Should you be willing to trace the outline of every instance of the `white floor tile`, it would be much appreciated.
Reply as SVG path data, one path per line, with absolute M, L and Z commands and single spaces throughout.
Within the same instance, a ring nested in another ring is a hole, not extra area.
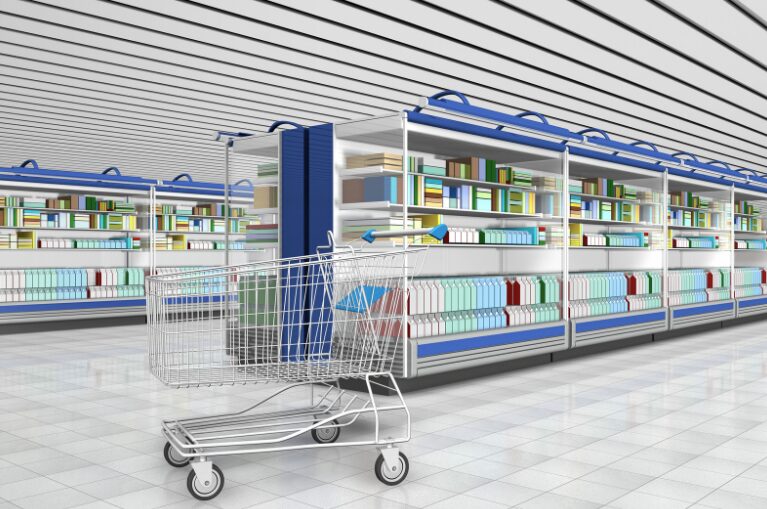
M 186 469 L 171 469 L 162 458 L 163 439 L 157 431 L 160 419 L 239 410 L 266 394 L 261 386 L 220 387 L 181 391 L 165 388 L 146 371 L 144 326 L 0 336 L 0 400 L 0 495 L 20 507 L 113 507 L 224 508 L 299 509 L 342 506 L 349 508 L 489 508 L 505 507 L 589 509 L 603 504 L 611 508 L 656 507 L 767 507 L 767 379 L 762 368 L 767 349 L 762 324 L 757 323 L 599 354 L 406 394 L 413 413 L 413 440 L 402 447 L 410 459 L 411 472 L 404 484 L 392 488 L 379 483 L 371 470 L 377 454 L 372 448 L 321 450 L 217 459 L 228 481 L 223 493 L 211 504 L 199 504 L 185 491 Z

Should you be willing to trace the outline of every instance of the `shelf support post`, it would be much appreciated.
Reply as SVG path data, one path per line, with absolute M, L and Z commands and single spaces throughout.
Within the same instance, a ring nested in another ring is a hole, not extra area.
M 661 208 L 662 218 L 662 243 L 663 248 L 662 267 L 662 306 L 668 308 L 669 297 L 668 286 L 668 257 L 669 253 L 668 222 L 668 207 L 670 202 L 668 192 L 668 169 L 665 169 L 663 175 L 662 204 Z
M 570 239 L 569 232 L 570 210 L 569 181 L 569 145 L 566 145 L 562 157 L 562 191 L 560 194 L 563 223 L 562 271 L 562 293 L 561 297 L 562 307 L 562 319 L 565 323 L 565 330 L 566 342 L 569 349 L 573 346 L 569 324 L 569 247 Z

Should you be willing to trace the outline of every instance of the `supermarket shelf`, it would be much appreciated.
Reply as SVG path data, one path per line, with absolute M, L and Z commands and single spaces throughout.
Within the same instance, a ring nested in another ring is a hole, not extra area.
M 185 235 L 190 234 L 199 235 L 197 234 L 210 235 L 218 235 L 222 236 L 225 235 L 225 232 L 211 232 L 189 231 L 177 231 L 161 230 L 157 230 L 156 233 L 161 234 L 169 234 L 174 235 L 179 234 L 183 234 Z M 246 235 L 246 232 L 229 232 L 229 236 L 238 235 Z
M 418 206 L 408 206 L 409 213 L 416 214 L 438 214 L 460 216 L 501 218 L 506 219 L 518 219 L 541 220 L 555 221 L 559 222 L 563 219 L 558 216 L 545 216 L 541 214 L 528 214 L 473 210 Z M 340 210 L 358 211 L 378 211 L 401 212 L 403 208 L 402 205 L 384 201 L 378 202 L 346 203 L 339 205 Z
M 249 209 L 249 214 L 256 216 L 260 215 L 275 214 L 279 214 L 279 208 L 274 207 L 276 208 L 259 208 Z
M 74 232 L 95 232 L 118 233 L 138 233 L 143 231 L 141 230 L 127 230 L 121 229 L 121 230 L 81 228 L 65 228 L 43 227 L 17 226 L 4 226 L 0 225 L 0 230 L 14 230 L 37 231 L 51 231 Z
M 731 319 L 735 317 L 735 300 L 723 300 L 718 301 L 699 303 L 687 305 L 673 306 L 670 309 L 670 329 L 674 330 L 691 326 Z
M 756 315 L 764 313 L 767 313 L 767 296 L 763 295 L 755 296 L 740 298 L 736 299 L 736 316 L 739 317 Z
M 219 219 L 223 220 L 227 218 L 224 216 L 199 215 L 189 214 L 167 213 L 161 213 L 157 212 L 153 215 L 158 216 L 166 216 L 183 217 L 196 218 L 215 219 Z M 232 220 L 238 220 L 240 221 L 254 219 L 254 217 L 246 216 L 230 216 L 229 219 Z
M 566 349 L 566 328 L 564 320 L 537 324 L 451 335 L 412 339 L 408 340 L 410 365 L 412 376 L 422 376 L 464 368 L 557 351 Z
M 513 244 L 474 244 L 466 243 L 468 244 L 454 243 L 443 243 L 441 244 L 418 244 L 421 245 L 427 245 L 431 247 L 446 247 L 469 248 L 480 248 L 513 249 L 562 249 L 562 247 L 554 247 L 546 245 L 535 245 Z
M 94 299 L 37 302 L 0 303 L 0 314 L 4 323 L 19 323 L 90 318 L 128 316 L 140 316 L 146 314 L 146 298 L 127 297 L 126 298 Z
M 653 249 L 649 247 L 632 247 L 610 246 L 569 246 L 569 249 L 574 250 L 583 250 L 581 249 L 590 250 L 588 249 L 597 250 L 621 250 L 644 251 L 662 251 L 662 249 Z
M 757 214 L 748 214 L 736 212 L 732 213 L 737 216 L 745 217 L 756 218 L 760 217 L 761 214 L 755 213 Z
M 718 251 L 727 252 L 730 250 L 727 248 L 689 248 L 674 247 L 670 248 L 667 248 L 671 251 Z
M 33 211 L 56 212 L 62 212 L 79 213 L 83 214 L 87 213 L 91 214 L 95 213 L 133 216 L 137 216 L 140 212 L 134 211 L 130 212 L 112 211 L 93 210 L 77 209 L 68 209 L 46 208 L 29 207 L 19 206 L 0 206 L 0 209 L 20 209 Z
M 685 206 L 679 205 L 675 205 L 669 204 L 668 207 L 672 209 L 684 210 L 697 211 L 705 212 L 714 213 L 720 214 L 725 212 L 722 210 L 717 210 L 708 208 L 694 207 Z
M 728 233 L 731 231 L 728 229 L 722 229 L 710 228 L 691 226 L 673 225 L 669 224 L 668 227 L 669 229 L 680 230 L 702 231 L 711 232 L 715 232 Z
M 147 249 L 128 249 L 106 248 L 34 248 L 30 249 L 0 249 L 0 252 L 11 251 L 33 252 L 38 251 L 66 251 L 89 252 L 99 251 L 118 252 L 126 252 L 147 253 L 151 251 Z
M 216 252 L 225 253 L 225 249 L 175 249 L 158 249 L 154 252 L 158 253 L 181 252 L 187 253 L 192 252 Z M 229 253 L 248 252 L 259 252 L 264 250 L 262 249 L 229 249 Z
M 613 225 L 617 226 L 638 227 L 648 229 L 662 229 L 662 225 L 647 223 L 639 223 L 619 221 L 587 218 L 570 217 L 570 222 L 574 223 L 595 224 Z
M 742 235 L 740 234 L 747 235 L 766 236 L 767 232 L 761 231 L 752 231 L 734 230 L 735 235 Z
M 577 192 L 570 191 L 570 195 L 580 196 L 584 198 L 597 199 L 608 201 L 625 202 L 636 203 L 642 205 L 662 206 L 662 203 L 656 202 L 650 202 L 637 199 L 618 198 L 609 196 L 597 195 L 585 193 Z
M 452 183 L 462 185 L 471 185 L 476 186 L 519 190 L 522 191 L 532 191 L 541 194 L 559 194 L 561 191 L 549 189 L 539 189 L 535 186 L 520 186 L 509 184 L 467 179 L 457 177 L 441 176 L 409 171 L 409 175 L 439 179 L 446 183 Z M 370 176 L 382 175 L 395 176 L 401 176 L 403 172 L 399 170 L 384 169 L 380 166 L 367 167 L 348 169 L 341 169 L 337 170 L 341 179 L 346 180 Z
M 577 347 L 611 341 L 631 337 L 661 332 L 668 330 L 668 308 L 655 308 L 647 310 L 635 311 L 624 313 L 570 319 L 570 328 L 571 346 Z

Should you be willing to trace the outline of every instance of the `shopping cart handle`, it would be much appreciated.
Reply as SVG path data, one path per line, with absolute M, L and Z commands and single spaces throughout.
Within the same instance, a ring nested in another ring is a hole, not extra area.
M 366 231 L 361 238 L 369 243 L 373 243 L 377 238 L 383 238 L 402 237 L 416 235 L 429 235 L 438 240 L 442 240 L 448 232 L 448 227 L 444 224 L 440 224 L 432 228 L 406 230 L 388 231 L 383 231 L 379 232 L 373 229 Z

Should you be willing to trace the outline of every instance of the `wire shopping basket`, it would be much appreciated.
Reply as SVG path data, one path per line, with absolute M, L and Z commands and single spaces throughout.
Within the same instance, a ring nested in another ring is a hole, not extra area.
M 335 246 L 330 232 L 330 246 L 314 255 L 149 277 L 147 281 L 147 303 L 150 371 L 168 386 L 185 387 L 276 382 L 288 384 L 248 409 L 235 413 L 208 417 L 163 421 L 163 432 L 168 440 L 164 453 L 169 464 L 180 467 L 193 463 L 186 485 L 193 496 L 204 501 L 214 497 L 223 489 L 224 475 L 210 460 L 216 456 L 344 445 L 376 445 L 383 446 L 374 471 L 385 484 L 399 484 L 408 473 L 407 458 L 392 445 L 410 439 L 410 416 L 391 370 L 403 347 L 407 286 L 422 264 L 426 248 L 411 248 L 385 252 L 365 252 L 346 246 Z M 342 429 L 369 415 L 373 417 L 372 435 L 337 443 Z M 382 437 L 380 415 L 400 411 L 406 424 L 404 432 L 396 436 Z M 341 389 L 338 379 L 364 378 L 368 389 L 367 398 Z M 372 389 L 377 384 L 397 394 L 395 404 L 377 402 Z M 309 392 L 308 404 L 295 406 L 300 391 Z M 315 443 L 299 443 L 293 440 L 310 434 Z M 381 236 L 394 236 L 390 233 L 367 232 L 368 240 Z M 445 227 L 428 230 L 432 235 L 444 235 Z M 425 233 L 416 229 L 396 235 Z

